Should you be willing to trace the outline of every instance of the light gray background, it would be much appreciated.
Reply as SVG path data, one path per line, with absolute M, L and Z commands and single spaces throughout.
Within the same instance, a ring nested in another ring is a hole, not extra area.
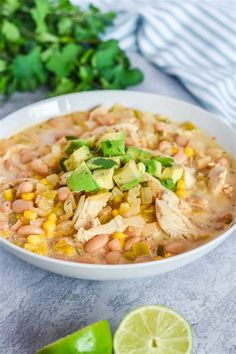
M 0 354 L 33 354 L 35 350 L 83 326 L 100 319 L 109 319 L 113 331 L 126 312 L 144 304 L 160 304 L 169 306 L 183 314 L 192 326 L 194 342 L 194 354 L 236 354 L 236 246 L 234 233 L 231 237 L 215 250 L 192 264 L 170 273 L 144 279 L 137 280 L 109 282 L 95 282 L 70 279 L 38 269 L 19 260 L 0 247 Z M 145 82 L 137 87 L 137 90 L 153 92 L 178 98 L 191 102 L 197 103 L 179 84 L 176 80 L 168 77 L 147 64 L 144 60 L 134 53 L 132 59 L 134 64 L 142 67 L 146 75 Z M 12 111 L 42 98 L 44 93 L 40 92 L 36 94 L 18 94 L 5 104 L 0 106 L 0 118 Z

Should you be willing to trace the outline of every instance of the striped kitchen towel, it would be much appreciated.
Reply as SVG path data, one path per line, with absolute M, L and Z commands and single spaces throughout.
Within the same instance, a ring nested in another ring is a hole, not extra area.
M 105 37 L 118 39 L 122 48 L 129 50 L 137 49 L 148 60 L 156 65 L 165 72 L 178 78 L 187 89 L 205 108 L 221 116 L 232 124 L 236 124 L 236 1 L 188 1 L 180 0 L 176 1 L 160 0 L 92 0 L 94 5 L 105 11 L 113 10 L 118 13 L 115 23 Z M 82 0 L 73 0 L 73 2 L 85 6 L 92 1 Z

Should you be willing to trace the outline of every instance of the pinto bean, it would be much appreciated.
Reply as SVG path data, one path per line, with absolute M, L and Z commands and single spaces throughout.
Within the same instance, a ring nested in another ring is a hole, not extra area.
M 15 195 L 19 196 L 23 193 L 32 192 L 34 188 L 32 183 L 30 182 L 24 182 L 20 184 L 17 189 L 17 194 Z
M 47 165 L 42 160 L 38 159 L 37 159 L 33 161 L 32 160 L 31 166 L 32 170 L 37 173 L 43 176 L 46 176 L 48 174 L 48 170 L 49 170 Z
M 120 262 L 121 256 L 121 252 L 119 251 L 111 251 L 106 254 L 105 259 L 107 264 L 119 264 Z
M 38 216 L 42 217 L 46 217 L 47 216 L 47 212 L 39 208 L 32 207 L 29 209 L 37 213 Z
M 8 228 L 8 223 L 5 221 L 0 221 L 0 230 L 4 230 Z
M 13 231 L 17 231 L 22 225 L 22 224 L 21 220 L 17 220 L 17 222 L 13 225 L 12 225 L 10 229 Z
M 159 145 L 159 149 L 161 152 L 166 154 L 169 155 L 172 153 L 172 146 L 170 142 L 166 141 L 161 141 Z
M 183 136 L 177 136 L 176 138 L 176 142 L 179 146 L 184 147 L 188 144 L 189 140 L 187 137 Z
M 33 206 L 33 202 L 31 201 L 25 201 L 21 199 L 16 199 L 18 200 L 13 201 L 12 206 L 12 210 L 17 213 L 21 213 L 25 211 L 26 210 L 31 209 Z
M 3 211 L 1 212 L 6 213 L 10 211 L 12 206 L 12 203 L 9 201 L 2 201 L 0 205 L 0 211 Z
M 97 253 L 103 249 L 109 241 L 109 235 L 107 234 L 103 234 L 94 237 L 85 243 L 84 248 L 85 252 L 89 254 L 93 254 Z
M 127 236 L 131 237 L 140 236 L 141 234 L 141 230 L 131 226 L 129 226 L 127 230 L 124 232 L 128 235 Z
M 186 155 L 183 150 L 179 150 L 173 157 L 176 163 L 179 164 L 184 164 L 186 163 L 188 159 Z
M 45 220 L 44 218 L 38 218 L 34 220 L 32 220 L 30 221 L 30 225 L 37 226 L 37 227 L 41 227 L 41 226 Z
M 61 201 L 65 201 L 68 197 L 70 193 L 70 189 L 67 187 L 62 187 L 58 189 L 58 200 Z
M 154 124 L 154 127 L 155 131 L 159 132 L 160 131 L 164 131 L 168 130 L 168 125 L 164 122 L 158 122 Z
M 182 253 L 185 249 L 186 251 L 187 246 L 186 242 L 181 240 L 177 241 L 174 241 L 170 243 L 165 245 L 165 247 L 166 251 L 173 254 L 177 254 Z
M 32 225 L 28 225 L 20 227 L 19 231 L 18 229 L 18 234 L 26 236 L 28 235 L 32 235 L 43 234 L 43 230 L 40 228 L 36 226 Z
M 139 241 L 140 241 L 140 237 L 135 236 L 130 238 L 126 241 L 126 242 L 124 246 L 124 251 L 125 249 L 127 251 L 131 249 L 133 245 Z
M 118 239 L 115 239 L 111 240 L 108 244 L 108 248 L 112 251 L 116 251 L 121 249 L 120 241 Z
M 99 113 L 96 117 L 97 122 L 101 125 L 112 125 L 116 122 L 116 118 L 113 114 L 109 113 L 105 114 L 103 114 L 99 115 Z
M 39 156 L 38 152 L 34 151 L 30 151 L 28 150 L 26 151 L 21 155 L 20 160 L 23 164 L 26 164 L 30 162 L 35 158 Z
M 4 167 L 8 170 L 12 170 L 14 166 L 14 164 L 12 160 L 10 159 L 6 159 L 4 162 Z

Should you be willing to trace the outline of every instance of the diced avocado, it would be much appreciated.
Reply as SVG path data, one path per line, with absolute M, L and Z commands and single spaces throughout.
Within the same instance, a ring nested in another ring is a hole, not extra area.
M 164 180 L 160 180 L 161 184 L 167 188 L 168 189 L 172 191 L 175 191 L 176 187 L 176 185 L 172 179 L 170 178 Z
M 86 139 L 69 139 L 70 137 L 70 136 L 66 138 L 70 141 L 66 148 L 65 152 L 68 154 L 71 154 L 78 149 L 83 146 L 92 147 L 92 146 L 94 142 L 94 137 L 93 137 Z
M 142 160 L 146 168 L 146 171 L 150 174 L 156 177 L 160 178 L 161 176 L 162 168 L 162 164 L 159 162 L 153 159 L 148 159 L 150 160 Z
M 81 162 L 88 160 L 91 156 L 89 148 L 87 146 L 83 146 L 76 150 L 74 151 L 67 160 L 64 161 L 64 165 L 68 172 L 69 171 L 76 169 L 79 166 Z
M 110 169 L 102 169 L 96 170 L 93 172 L 93 176 L 97 184 L 99 185 L 100 189 L 105 189 L 109 190 L 113 188 L 114 187 L 114 183 L 113 179 L 114 169 L 112 168 L 108 168 Z
M 135 162 L 146 159 L 150 159 L 152 155 L 153 154 L 149 151 L 144 149 L 141 149 L 136 147 L 130 146 L 127 150 L 127 154 L 131 156 L 131 157 Z
M 118 156 L 117 156 L 120 160 L 122 164 L 124 164 L 132 159 L 132 157 L 130 155 L 126 154 Z
M 161 166 L 169 167 L 173 166 L 174 162 L 174 159 L 172 157 L 160 156 L 156 156 L 158 157 L 154 157 L 153 159 L 161 163 L 163 165 Z
M 142 162 L 138 162 L 140 163 L 137 163 L 137 167 L 139 171 L 142 175 L 144 174 L 146 170 L 145 166 Z
M 120 169 L 117 172 L 114 176 L 114 179 L 116 183 L 121 189 L 126 190 L 130 189 L 136 185 L 142 180 L 143 176 L 143 174 L 139 169 L 134 160 L 130 160 Z
M 129 190 L 131 189 L 140 183 L 140 178 L 136 178 L 138 179 L 135 179 L 130 182 L 123 184 L 124 185 L 120 188 L 125 191 L 125 190 Z
M 95 191 L 99 189 L 99 186 L 95 180 L 91 172 L 88 168 L 85 162 L 82 162 L 78 168 L 71 173 L 67 179 L 67 186 L 72 190 L 78 192 L 84 191 L 87 192 L 91 192 Z
M 117 133 L 109 133 L 104 135 L 100 140 L 101 148 L 102 148 L 102 152 L 104 156 L 117 156 L 125 154 L 125 140 L 126 134 L 123 132 L 119 132 Z
M 107 169 L 115 167 L 114 168 L 116 169 L 120 167 L 120 159 L 117 157 L 112 157 L 108 158 L 104 157 L 94 157 L 87 161 L 87 165 L 90 170 L 94 170 L 103 168 Z
M 180 180 L 183 174 L 183 168 L 180 166 L 175 165 L 175 166 L 165 168 L 162 173 L 161 175 L 161 179 L 165 180 L 168 179 L 172 179 L 175 185 L 177 181 Z

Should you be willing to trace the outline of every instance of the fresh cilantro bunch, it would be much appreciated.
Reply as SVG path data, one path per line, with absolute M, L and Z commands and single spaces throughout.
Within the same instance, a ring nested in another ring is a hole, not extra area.
M 101 41 L 101 35 L 112 22 L 115 16 L 114 12 L 102 13 L 92 5 L 84 12 L 77 6 L 73 5 L 67 0 L 1 0 L 0 13 L 0 94 L 9 95 L 17 91 L 32 91 L 43 85 L 48 87 L 50 95 L 59 95 L 64 93 L 96 89 L 122 89 L 128 86 L 137 84 L 143 80 L 143 74 L 137 69 L 131 69 L 129 61 L 124 52 L 120 49 L 116 40 Z

